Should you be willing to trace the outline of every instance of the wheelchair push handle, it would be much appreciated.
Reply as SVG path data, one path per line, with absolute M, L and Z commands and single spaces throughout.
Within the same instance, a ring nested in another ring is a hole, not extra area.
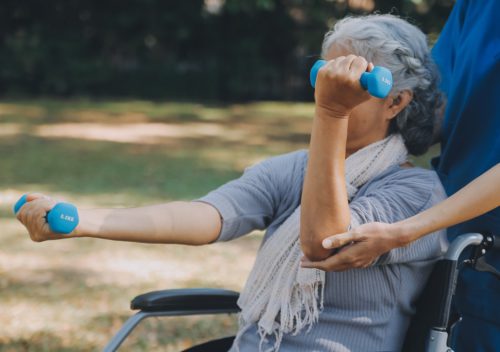
M 360 83 L 363 89 L 367 90 L 369 94 L 375 97 L 380 98 L 386 98 L 392 88 L 393 82 L 392 75 L 391 71 L 384 67 L 379 66 L 375 66 L 371 72 L 365 72 L 361 75 L 360 79 Z M 317 60 L 310 70 L 310 82 L 312 87 L 315 88 L 318 71 L 328 62 L 324 60 Z
M 49 225 L 50 229 L 55 233 L 62 234 L 68 234 L 72 232 L 77 226 L 79 222 L 79 217 L 77 209 L 75 206 L 69 203 L 59 202 L 48 212 L 47 211 L 46 220 Z M 14 214 L 17 214 L 20 209 L 27 201 L 27 194 L 25 194 L 16 202 L 13 208 Z

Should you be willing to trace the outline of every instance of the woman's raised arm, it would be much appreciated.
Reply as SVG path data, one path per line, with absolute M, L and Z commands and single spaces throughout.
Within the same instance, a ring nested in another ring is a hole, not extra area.
M 308 163 L 304 181 L 301 203 L 301 219 L 300 238 L 302 250 L 305 256 L 312 260 L 320 260 L 330 256 L 331 250 L 324 249 L 321 244 L 324 238 L 330 234 L 344 231 L 348 228 L 350 221 L 350 215 L 346 188 L 345 173 L 346 144 L 349 114 L 354 107 L 369 98 L 368 92 L 363 91 L 359 83 L 359 76 L 368 69 L 368 64 L 364 58 L 350 55 L 329 61 L 318 73 L 315 96 L 316 106 L 312 129 Z

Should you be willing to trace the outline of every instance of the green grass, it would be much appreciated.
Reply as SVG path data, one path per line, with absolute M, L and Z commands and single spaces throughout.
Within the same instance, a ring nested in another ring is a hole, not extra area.
M 8 156 L 1 161 L 0 188 L 10 187 L 23 188 L 39 184 L 45 191 L 71 193 L 75 195 L 85 194 L 89 196 L 108 193 L 112 194 L 122 192 L 130 193 L 139 199 L 164 198 L 191 198 L 196 197 L 230 179 L 238 176 L 238 172 L 227 165 L 211 163 L 197 156 L 194 150 L 181 150 L 173 151 L 156 147 L 144 147 L 105 142 L 86 142 L 63 139 L 51 140 L 29 136 L 0 139 L 0 154 Z
M 23 227 L 12 217 L 11 206 L 24 191 L 40 191 L 71 201 L 83 207 L 108 206 L 134 206 L 178 199 L 194 199 L 240 175 L 244 168 L 266 157 L 307 147 L 314 105 L 301 103 L 259 103 L 228 105 L 134 101 L 45 100 L 5 101 L 0 104 L 0 259 L 0 351 L 96 351 L 101 349 L 131 313 L 128 308 L 130 299 L 145 291 L 185 287 L 224 287 L 240 290 L 250 269 L 261 238 L 258 233 L 230 243 L 201 247 L 150 245 L 84 239 L 31 243 Z M 236 319 L 228 317 L 192 317 L 148 320 L 128 339 L 124 351 L 176 351 L 198 341 L 235 331 Z M 435 150 L 414 162 L 427 167 L 430 155 L 439 152 Z

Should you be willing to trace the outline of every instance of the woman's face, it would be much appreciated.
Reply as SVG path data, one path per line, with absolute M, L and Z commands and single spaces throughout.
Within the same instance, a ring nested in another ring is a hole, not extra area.
M 350 115 L 348 124 L 347 151 L 348 155 L 370 144 L 383 139 L 387 136 L 390 121 L 392 117 L 392 112 L 388 107 L 389 105 L 387 100 L 392 100 L 391 98 L 381 99 L 373 97 L 364 102 L 353 109 Z M 341 46 L 333 44 L 327 54 L 324 60 L 332 60 L 341 56 L 347 56 L 353 53 Z

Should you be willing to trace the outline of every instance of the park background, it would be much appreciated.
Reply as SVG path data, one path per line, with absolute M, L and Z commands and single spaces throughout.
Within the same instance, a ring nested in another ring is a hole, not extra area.
M 131 314 L 128 305 L 133 296 L 152 290 L 187 287 L 221 287 L 240 290 L 252 265 L 262 234 L 257 232 L 233 242 L 200 247 L 135 244 L 88 239 L 80 239 L 33 243 L 12 214 L 11 205 L 26 191 L 40 191 L 85 207 L 129 207 L 182 199 L 193 199 L 240 175 L 244 168 L 269 156 L 307 147 L 313 111 L 313 92 L 308 83 L 308 69 L 318 57 L 324 33 L 341 17 L 375 12 L 398 14 L 420 27 L 433 45 L 452 7 L 453 0 L 171 0 L 88 1 L 70 0 L 37 1 L 1 0 L 0 15 L 0 351 L 99 351 Z M 235 331 L 235 317 L 152 319 L 141 324 L 122 347 L 126 351 L 176 351 L 197 342 Z M 418 166 L 429 167 L 429 157 L 440 153 L 436 146 L 429 153 L 414 160 Z

